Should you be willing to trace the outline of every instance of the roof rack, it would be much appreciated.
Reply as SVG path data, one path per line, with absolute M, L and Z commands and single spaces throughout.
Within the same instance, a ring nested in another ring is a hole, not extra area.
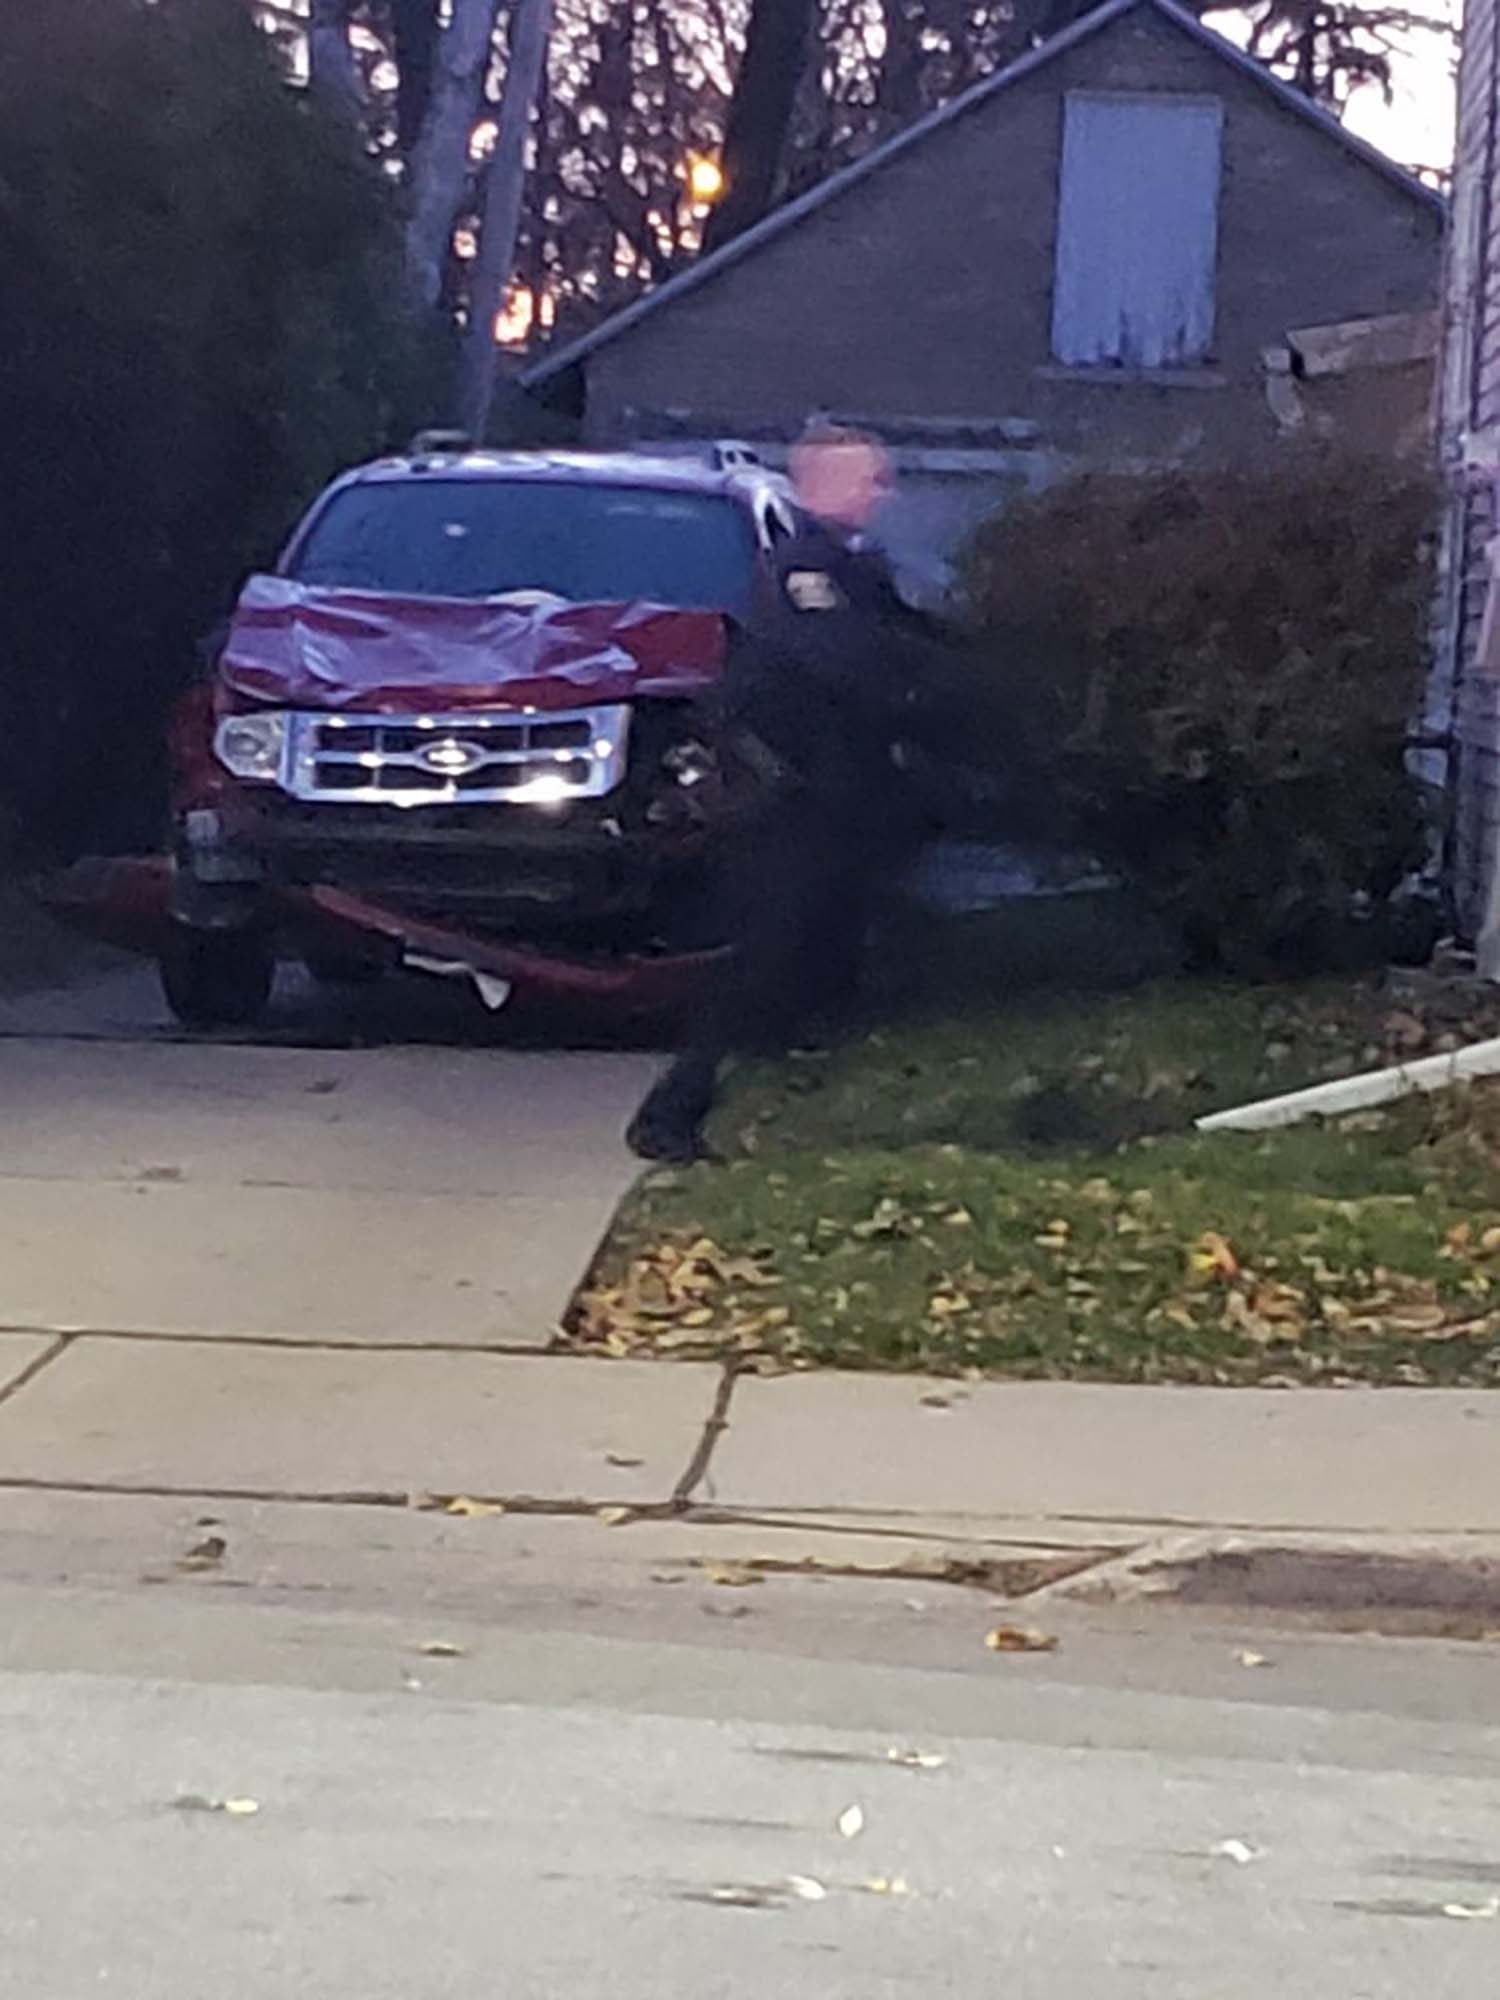
M 409 455 L 415 458 L 466 453 L 474 449 L 474 439 L 469 433 L 455 429 L 428 429 L 420 432 L 412 439 Z

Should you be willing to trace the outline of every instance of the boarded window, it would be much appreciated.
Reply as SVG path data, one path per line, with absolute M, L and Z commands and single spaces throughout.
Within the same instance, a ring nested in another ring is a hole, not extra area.
M 1223 107 L 1218 100 L 1078 93 L 1066 99 L 1057 234 L 1053 340 L 1055 358 L 1067 365 L 1165 368 L 1200 362 L 1213 346 Z

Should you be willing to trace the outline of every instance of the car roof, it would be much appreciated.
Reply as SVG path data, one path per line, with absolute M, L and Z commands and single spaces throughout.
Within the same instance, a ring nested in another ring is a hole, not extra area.
M 621 452 L 555 451 L 532 452 L 469 449 L 393 455 L 354 469 L 335 481 L 330 491 L 353 485 L 417 483 L 430 480 L 515 483 L 583 484 L 703 494 L 749 501 L 773 494 L 784 498 L 789 489 L 784 479 L 759 464 L 741 462 L 721 465 L 696 456 Z

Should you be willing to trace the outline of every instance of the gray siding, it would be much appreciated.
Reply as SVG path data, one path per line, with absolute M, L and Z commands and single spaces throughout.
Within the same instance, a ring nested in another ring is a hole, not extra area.
M 1500 164 L 1500 80 L 1496 59 L 1500 20 L 1496 0 L 1467 0 L 1458 92 L 1457 152 L 1447 274 L 1441 424 L 1444 462 L 1450 489 L 1434 692 L 1428 713 L 1452 718 L 1453 885 L 1461 929 L 1472 939 L 1482 928 L 1494 885 L 1495 851 L 1500 835 L 1500 685 L 1482 667 L 1476 653 L 1490 584 L 1489 546 L 1497 525 L 1496 489 L 1500 476 L 1500 205 L 1495 186 Z

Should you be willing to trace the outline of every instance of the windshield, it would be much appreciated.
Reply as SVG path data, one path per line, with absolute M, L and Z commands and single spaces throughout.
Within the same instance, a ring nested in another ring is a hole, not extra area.
M 748 613 L 754 547 L 746 517 L 734 502 L 709 495 L 579 482 L 424 479 L 353 486 L 340 493 L 317 518 L 290 565 L 296 580 L 315 587 L 360 589 L 404 596 L 488 597 L 518 590 L 546 590 L 575 602 L 649 601 L 676 608 Z

